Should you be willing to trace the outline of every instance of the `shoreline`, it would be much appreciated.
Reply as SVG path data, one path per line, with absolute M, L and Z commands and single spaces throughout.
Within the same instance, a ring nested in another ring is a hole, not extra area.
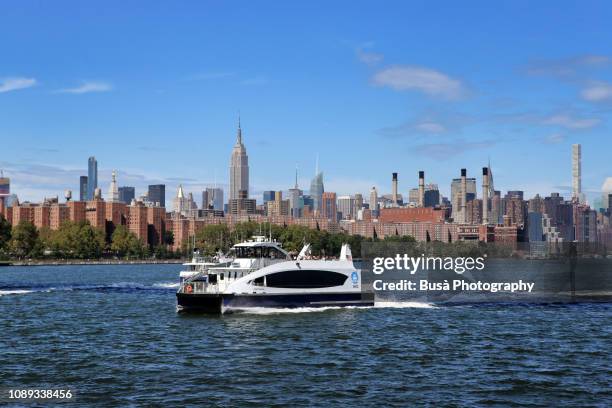
M 178 259 L 177 259 L 171 259 L 167 260 L 39 260 L 17 261 L 0 261 L 0 267 L 9 266 L 52 266 L 75 265 L 124 265 L 147 264 L 181 264 L 187 261 Z

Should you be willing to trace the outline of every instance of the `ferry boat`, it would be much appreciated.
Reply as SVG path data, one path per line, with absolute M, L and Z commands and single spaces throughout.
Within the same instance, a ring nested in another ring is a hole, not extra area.
M 309 259 L 310 245 L 306 244 L 295 260 L 282 248 L 281 244 L 257 235 L 251 240 L 234 245 L 228 254 L 234 259 L 227 266 L 212 266 L 182 281 L 177 292 L 178 312 L 198 312 L 220 314 L 256 307 L 273 308 L 321 307 L 330 306 L 374 306 L 374 293 L 362 291 L 361 280 L 361 271 L 354 266 L 349 245 L 345 244 L 342 248 L 340 260 L 321 260 Z
M 232 263 L 232 259 L 221 252 L 219 252 L 214 256 L 210 257 L 204 256 L 203 257 L 197 248 L 193 253 L 191 261 L 183 264 L 185 269 L 179 272 L 179 281 L 182 286 L 184 281 L 198 274 L 206 272 L 209 268 L 216 267 L 222 267 L 227 266 Z

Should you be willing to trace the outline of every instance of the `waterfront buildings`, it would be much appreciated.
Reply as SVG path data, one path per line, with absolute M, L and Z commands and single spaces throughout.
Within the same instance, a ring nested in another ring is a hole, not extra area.
M 88 160 L 88 165 L 87 188 L 87 193 L 86 200 L 93 200 L 96 188 L 98 188 L 98 165 L 97 161 L 94 156 L 90 156 Z

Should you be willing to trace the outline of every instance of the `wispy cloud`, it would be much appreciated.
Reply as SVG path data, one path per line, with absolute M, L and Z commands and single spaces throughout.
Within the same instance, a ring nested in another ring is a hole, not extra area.
M 463 113 L 442 111 L 437 109 L 428 109 L 411 119 L 397 126 L 392 126 L 383 128 L 378 131 L 380 135 L 391 138 L 406 137 L 424 137 L 448 134 L 454 133 L 456 137 L 463 127 L 472 121 L 471 117 Z
M 612 100 L 612 84 L 608 82 L 600 81 L 592 81 L 582 89 L 581 94 L 582 98 L 588 101 L 593 102 L 600 102 L 605 101 Z
M 549 126 L 559 128 L 574 130 L 574 131 L 591 129 L 601 124 L 602 120 L 597 117 L 585 117 L 571 110 L 567 110 L 543 114 L 545 113 L 531 112 L 516 113 L 504 115 L 498 115 L 495 117 L 497 121 L 510 124 L 526 124 L 532 126 Z
M 600 124 L 601 120 L 597 118 L 582 118 L 574 116 L 567 114 L 556 114 L 542 119 L 542 124 L 547 125 L 557 126 L 569 129 L 579 130 L 584 129 L 589 129 L 594 127 Z
M 269 81 L 266 77 L 262 76 L 255 76 L 257 77 L 248 78 L 241 81 L 242 86 L 243 85 L 253 85 L 251 86 L 258 85 L 264 85 L 268 83 Z
M 113 87 L 110 83 L 97 81 L 89 81 L 83 83 L 79 86 L 71 88 L 66 88 L 57 90 L 56 93 L 79 94 L 83 94 L 97 92 L 107 92 L 112 91 Z
M 564 142 L 566 138 L 564 134 L 558 133 L 554 133 L 547 136 L 543 139 L 543 142 L 547 144 L 558 144 Z
M 368 65 L 375 65 L 381 62 L 384 58 L 383 54 L 378 53 L 367 50 L 373 47 L 373 42 L 367 42 L 356 48 L 355 52 L 358 59 L 361 62 Z
M 566 79 L 576 75 L 582 71 L 590 69 L 604 67 L 612 64 L 612 58 L 604 55 L 581 55 L 559 59 L 543 59 L 532 61 L 525 67 L 525 71 L 531 75 L 549 76 Z
M 16 77 L 12 77 L 10 78 L 6 78 L 0 79 L 0 93 L 10 92 L 11 91 L 28 88 L 36 85 L 37 83 L 36 79 L 32 78 Z
M 465 86 L 462 82 L 436 70 L 422 67 L 401 65 L 396 65 L 381 70 L 373 76 L 372 81 L 375 85 L 389 87 L 395 90 L 402 91 L 417 91 L 433 97 L 452 100 L 461 98 L 466 95 L 467 90 Z
M 217 71 L 219 72 L 207 72 L 199 73 L 192 75 L 189 76 L 185 79 L 194 81 L 203 80 L 211 80 L 224 78 L 231 77 L 235 75 L 235 73 L 233 72 Z
M 431 143 L 418 145 L 412 148 L 411 152 L 415 155 L 424 156 L 435 159 L 446 159 L 450 157 L 457 156 L 471 150 L 488 148 L 494 146 L 497 142 L 493 140 L 486 140 L 469 142 L 465 140 L 460 139 L 452 141 L 437 143 Z

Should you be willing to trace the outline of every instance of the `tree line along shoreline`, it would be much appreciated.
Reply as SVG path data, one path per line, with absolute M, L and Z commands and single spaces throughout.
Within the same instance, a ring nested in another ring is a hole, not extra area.
M 57 231 L 47 228 L 37 229 L 31 222 L 22 221 L 14 227 L 0 214 L 0 262 L 7 262 L 35 264 L 49 264 L 75 262 L 124 263 L 128 261 L 156 261 L 171 260 L 176 261 L 188 259 L 196 248 L 203 255 L 213 255 L 219 252 L 226 252 L 235 244 L 247 240 L 256 235 L 265 235 L 281 243 L 290 254 L 297 255 L 305 243 L 310 243 L 312 255 L 319 257 L 338 257 L 343 243 L 349 244 L 355 257 L 360 257 L 362 244 L 387 243 L 403 243 L 404 250 L 419 256 L 422 252 L 435 253 L 445 252 L 450 256 L 468 255 L 473 256 L 492 251 L 492 246 L 457 241 L 453 243 L 431 242 L 417 242 L 413 236 L 388 236 L 382 239 L 351 235 L 342 232 L 334 233 L 318 229 L 297 225 L 280 225 L 250 221 L 236 224 L 230 229 L 227 224 L 215 224 L 207 225 L 182 244 L 181 249 L 171 250 L 175 239 L 170 231 L 164 233 L 163 245 L 147 246 L 124 225 L 117 226 L 107 237 L 102 230 L 91 226 L 87 221 L 63 223 Z

